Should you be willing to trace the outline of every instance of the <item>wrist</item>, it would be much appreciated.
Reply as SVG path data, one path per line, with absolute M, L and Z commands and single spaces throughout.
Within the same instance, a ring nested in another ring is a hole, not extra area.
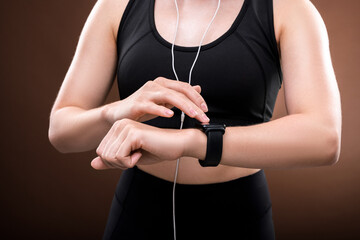
M 115 120 L 114 122 L 111 116 L 111 109 L 109 105 L 111 104 L 107 104 L 100 107 L 101 116 L 101 119 L 105 122 L 111 125 L 115 122 Z
M 184 151 L 183 156 L 193 157 L 199 159 L 205 159 L 206 153 L 207 141 L 207 137 L 203 131 L 199 129 L 194 128 L 190 128 L 188 129 L 183 129 L 185 137 L 184 142 Z
M 125 118 L 135 120 L 133 116 L 133 115 L 129 109 L 131 109 L 124 100 L 120 100 L 112 103 L 107 104 L 101 107 L 101 113 L 102 119 L 111 125 L 112 125 L 117 121 Z

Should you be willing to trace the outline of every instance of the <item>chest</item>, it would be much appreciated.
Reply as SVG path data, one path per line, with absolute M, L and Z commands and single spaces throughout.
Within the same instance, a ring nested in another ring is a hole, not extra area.
M 179 27 L 175 44 L 181 46 L 198 46 L 201 38 L 212 18 L 213 17 L 218 6 L 218 0 L 208 1 L 209 0 L 192 1 L 186 1 L 178 0 L 179 22 Z M 244 4 L 244 0 L 228 0 L 226 1 L 221 1 L 219 9 L 216 14 L 216 16 L 204 39 L 203 44 L 207 44 L 222 36 L 232 25 L 239 14 Z M 173 42 L 174 35 L 177 18 L 176 6 L 175 6 L 174 1 L 162 0 L 156 0 L 153 9 L 150 10 L 154 12 L 154 20 L 156 29 L 161 36 L 168 42 Z
M 236 19 L 231 22 L 228 18 L 228 25 L 220 30 L 213 31 L 213 35 L 208 35 L 208 41 L 203 43 L 199 57 L 192 72 L 191 85 L 200 85 L 202 89 L 202 95 L 209 108 L 208 117 L 219 116 L 225 119 L 244 119 L 259 122 L 266 121 L 271 118 L 278 90 L 281 85 L 281 72 L 279 66 L 279 59 L 277 55 L 276 43 L 271 24 L 268 20 L 270 16 L 263 16 L 264 9 L 259 13 L 255 7 L 263 7 L 263 5 L 252 6 L 253 0 L 245 0 L 242 6 L 232 12 Z M 162 32 L 156 21 L 155 2 L 163 0 L 140 0 L 135 2 L 122 26 L 118 41 L 118 49 L 119 57 L 117 73 L 120 98 L 124 99 L 136 91 L 148 81 L 153 80 L 160 76 L 170 79 L 176 79 L 172 70 L 171 41 L 171 36 L 175 29 L 174 19 L 169 18 L 169 22 L 160 19 L 166 15 L 159 15 L 158 23 L 164 27 Z M 179 27 L 179 35 L 192 35 L 189 39 L 182 38 L 175 44 L 174 51 L 176 71 L 180 81 L 189 82 L 189 73 L 197 53 L 199 41 L 203 33 L 196 37 L 189 33 L 190 29 L 195 29 L 202 24 L 186 29 Z M 209 19 L 215 13 L 211 11 Z M 184 22 L 183 26 L 192 24 Z M 170 16 L 176 16 L 176 12 Z M 168 33 L 169 39 L 165 39 Z

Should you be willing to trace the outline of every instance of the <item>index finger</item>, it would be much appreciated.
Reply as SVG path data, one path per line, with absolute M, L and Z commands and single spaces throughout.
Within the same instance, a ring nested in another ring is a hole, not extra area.
M 206 103 L 204 99 L 200 94 L 194 87 L 187 83 L 179 81 L 167 79 L 165 78 L 158 78 L 154 81 L 161 85 L 165 87 L 182 93 L 186 96 L 193 102 L 201 109 L 205 112 L 207 112 L 208 108 Z M 199 89 L 201 92 L 201 86 L 197 85 Z

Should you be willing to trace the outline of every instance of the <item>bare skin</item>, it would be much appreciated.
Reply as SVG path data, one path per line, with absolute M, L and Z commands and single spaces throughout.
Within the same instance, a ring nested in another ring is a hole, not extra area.
M 201 105 L 205 102 L 201 95 L 201 87 L 188 85 L 166 78 L 149 79 L 149 82 L 128 98 L 106 105 L 104 101 L 113 81 L 116 64 L 116 39 L 118 25 L 128 0 L 100 0 L 94 8 L 83 30 L 76 53 L 52 110 L 50 121 L 49 136 L 51 142 L 60 152 L 79 152 L 97 148 L 98 156 L 91 163 L 95 169 L 119 168 L 124 169 L 137 165 L 142 170 L 169 181 L 173 181 L 176 158 L 181 158 L 178 182 L 197 184 L 221 182 L 255 173 L 263 168 L 288 168 L 330 165 L 336 163 L 340 155 L 341 123 L 340 97 L 330 57 L 328 39 L 325 26 L 318 12 L 308 0 L 274 0 L 274 21 L 276 38 L 281 55 L 281 59 L 287 116 L 266 123 L 245 127 L 239 126 L 226 128 L 221 165 L 215 168 L 201 168 L 196 159 L 204 159 L 206 150 L 206 136 L 198 129 L 161 129 L 140 123 L 156 116 L 172 117 L 164 112 L 174 106 L 178 107 L 188 115 L 204 122 L 209 121 L 202 116 L 208 110 Z M 185 46 L 197 46 L 204 31 L 216 8 L 217 0 L 178 0 L 181 17 L 176 45 Z M 211 42 L 219 37 L 230 27 L 243 4 L 243 0 L 223 1 L 217 16 L 205 39 L 203 45 Z M 155 20 L 157 29 L 161 36 L 169 42 L 172 42 L 176 17 L 173 1 L 156 0 L 155 9 Z

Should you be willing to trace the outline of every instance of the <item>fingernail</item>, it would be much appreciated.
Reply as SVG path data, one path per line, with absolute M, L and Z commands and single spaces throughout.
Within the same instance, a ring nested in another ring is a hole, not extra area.
M 170 116 L 173 114 L 173 111 L 169 110 L 166 110 L 166 114 Z
M 202 116 L 202 119 L 207 122 L 211 121 L 210 120 L 204 113 Z
M 190 113 L 193 117 L 197 115 L 198 114 L 194 109 L 190 109 Z
M 206 104 L 204 103 L 202 103 L 201 106 L 202 110 L 206 112 L 208 111 L 208 108 Z

